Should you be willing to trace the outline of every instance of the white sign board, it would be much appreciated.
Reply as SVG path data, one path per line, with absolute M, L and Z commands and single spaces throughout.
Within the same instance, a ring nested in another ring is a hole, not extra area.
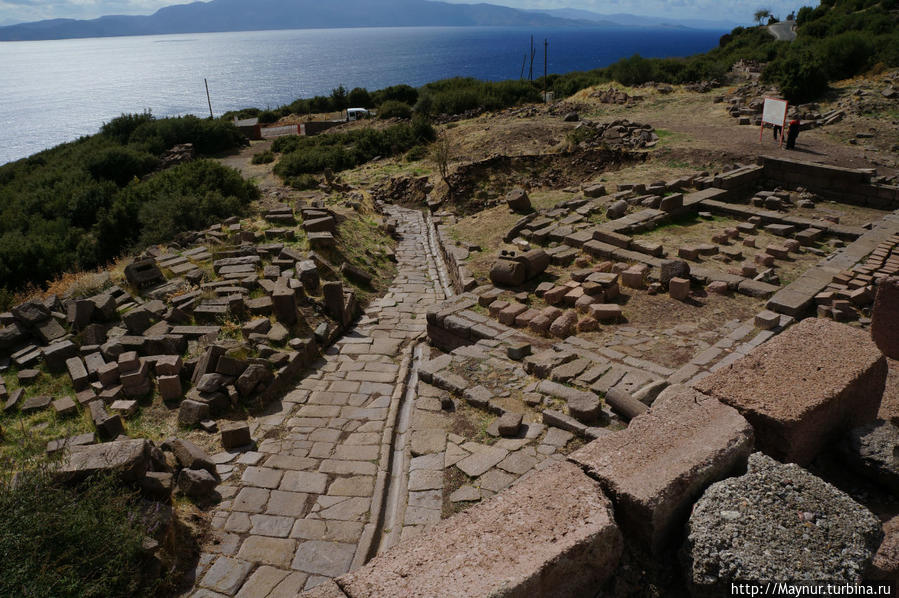
M 783 126 L 786 120 L 788 105 L 788 101 L 772 98 L 766 98 L 764 104 L 762 119 L 763 125 L 765 123 L 779 126 Z

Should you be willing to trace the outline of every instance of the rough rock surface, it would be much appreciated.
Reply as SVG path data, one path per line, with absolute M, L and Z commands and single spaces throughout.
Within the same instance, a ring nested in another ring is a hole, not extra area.
M 653 409 L 631 420 L 627 429 L 599 438 L 571 455 L 570 459 L 583 467 L 599 481 L 615 505 L 616 516 L 626 535 L 654 551 L 661 550 L 683 523 L 693 502 L 710 483 L 721 479 L 743 466 L 753 447 L 753 432 L 751 426 L 736 410 L 690 389 L 657 401 Z
M 612 515 L 611 506 L 598 485 L 573 464 L 561 463 L 556 467 L 534 474 L 507 490 L 437 525 L 429 532 L 410 539 L 374 559 L 364 567 L 337 580 L 338 585 L 350 596 L 434 596 L 475 597 L 502 596 L 510 598 L 540 596 L 579 596 L 594 590 L 615 570 L 622 550 L 622 539 Z
M 880 522 L 872 513 L 839 490 L 795 464 L 781 464 L 761 453 L 750 456 L 747 475 L 713 484 L 696 504 L 688 523 L 688 535 L 683 552 L 687 567 L 687 578 L 694 596 L 728 596 L 731 580 L 768 581 L 823 581 L 860 582 L 882 538 Z
M 882 352 L 891 359 L 899 359 L 899 277 L 891 277 L 882 281 L 879 285 L 872 314 L 872 323 L 871 330 L 873 339 Z
M 807 319 L 792 327 L 743 358 L 698 382 L 696 388 L 735 408 L 748 419 L 755 429 L 757 447 L 778 460 L 808 464 L 822 448 L 848 429 L 872 422 L 876 417 L 884 390 L 887 371 L 887 362 L 866 332 L 825 319 Z
M 853 470 L 863 474 L 874 481 L 880 483 L 895 493 L 899 493 L 899 465 L 894 456 L 896 450 L 899 445 L 899 429 L 892 423 L 879 421 L 875 423 L 857 428 L 850 431 L 841 447 L 841 453 Z
M 145 475 L 149 465 L 151 445 L 150 441 L 146 439 L 115 441 L 101 444 L 75 447 L 66 455 L 65 459 L 59 466 L 59 474 L 64 478 L 69 480 L 78 481 L 92 474 L 102 471 L 116 472 L 122 480 L 128 482 L 137 481 Z

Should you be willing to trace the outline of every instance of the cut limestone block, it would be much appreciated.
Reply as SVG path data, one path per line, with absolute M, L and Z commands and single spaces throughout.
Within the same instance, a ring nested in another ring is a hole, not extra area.
M 586 468 L 590 475 L 599 481 L 615 505 L 616 517 L 628 537 L 636 539 L 641 545 L 657 553 L 666 547 L 686 520 L 693 503 L 708 485 L 725 477 L 743 466 L 753 448 L 753 431 L 750 425 L 736 410 L 691 389 L 657 400 L 653 409 L 632 419 L 628 427 L 616 433 L 599 438 L 571 455 L 571 460 Z
M 622 550 L 622 538 L 613 518 L 610 504 L 598 485 L 573 464 L 561 463 L 555 467 L 533 474 L 500 494 L 437 524 L 427 532 L 411 538 L 369 562 L 366 566 L 337 579 L 338 584 L 349 596 L 452 596 L 457 598 L 554 596 L 560 598 L 578 596 L 595 591 L 615 570 Z
M 808 464 L 824 446 L 847 430 L 873 421 L 876 417 L 884 390 L 887 372 L 886 360 L 866 333 L 858 329 L 824 319 L 806 319 L 753 351 L 747 356 L 699 381 L 695 388 L 737 409 L 748 419 L 755 429 L 757 447 L 777 460 Z

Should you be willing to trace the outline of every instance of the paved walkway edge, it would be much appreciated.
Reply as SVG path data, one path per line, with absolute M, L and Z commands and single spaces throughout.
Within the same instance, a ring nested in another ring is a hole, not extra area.
M 388 413 L 387 424 L 382 432 L 382 436 L 377 475 L 374 488 L 371 509 L 371 513 L 377 513 L 375 520 L 367 523 L 364 529 L 351 565 L 351 570 L 358 569 L 376 555 L 379 545 L 378 536 L 382 533 L 385 516 L 385 504 L 390 488 L 389 480 L 392 474 L 392 456 L 395 449 L 396 428 L 402 402 L 412 371 L 411 364 L 420 339 L 414 339 L 405 349 Z

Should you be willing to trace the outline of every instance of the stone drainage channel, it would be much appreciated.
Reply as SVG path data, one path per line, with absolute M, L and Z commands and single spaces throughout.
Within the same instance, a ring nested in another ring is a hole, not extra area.
M 398 543 L 401 538 L 408 496 L 409 471 L 411 459 L 410 440 L 411 436 L 410 425 L 414 405 L 417 395 L 419 367 L 423 360 L 424 342 L 413 341 L 404 360 L 404 366 L 408 361 L 408 369 L 402 366 L 400 373 L 408 371 L 406 379 L 398 382 L 404 386 L 397 411 L 391 442 L 386 482 L 381 498 L 381 506 L 368 550 L 364 553 L 364 563 Z M 426 246 L 429 269 L 436 271 L 437 279 L 432 281 L 435 287 L 439 287 L 446 299 L 455 295 L 440 248 L 436 228 L 429 213 L 422 216 L 427 241 Z

